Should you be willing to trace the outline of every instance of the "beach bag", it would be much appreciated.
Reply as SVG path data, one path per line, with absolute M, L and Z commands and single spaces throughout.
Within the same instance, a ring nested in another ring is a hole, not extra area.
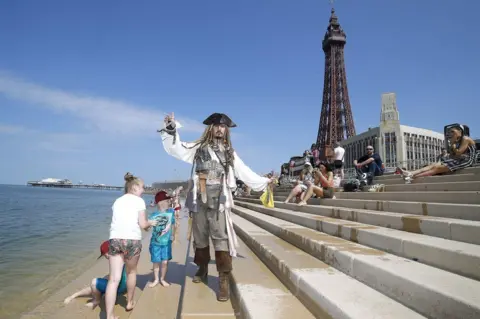
M 274 207 L 274 203 L 273 192 L 270 186 L 267 187 L 267 188 L 261 196 L 260 199 L 262 203 L 265 207 L 272 208 Z
M 357 179 L 351 179 L 353 180 L 349 180 L 345 181 L 343 186 L 344 192 L 356 192 L 361 190 L 360 187 L 360 181 Z

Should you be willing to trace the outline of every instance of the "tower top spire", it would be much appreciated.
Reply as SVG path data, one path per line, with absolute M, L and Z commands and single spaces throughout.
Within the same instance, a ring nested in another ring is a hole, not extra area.
M 331 15 L 329 20 L 329 24 L 323 40 L 323 50 L 327 49 L 334 43 L 341 45 L 344 45 L 346 42 L 346 35 L 338 21 L 338 17 L 335 13 L 335 10 L 333 6 L 333 0 L 330 0 L 330 4 L 332 5 L 331 11 Z
M 334 4 L 334 0 L 329 0 L 329 1 L 331 8 L 331 15 L 330 22 L 333 16 L 334 17 L 336 18 Z

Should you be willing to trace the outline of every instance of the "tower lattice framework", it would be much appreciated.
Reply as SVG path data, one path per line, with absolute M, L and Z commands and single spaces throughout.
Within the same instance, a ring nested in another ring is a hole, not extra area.
M 320 151 L 321 158 L 327 157 L 329 153 L 328 151 L 336 141 L 341 141 L 356 135 L 352 112 L 348 92 L 344 56 L 344 47 L 346 43 L 346 35 L 339 23 L 333 7 L 332 9 L 328 27 L 322 43 L 325 56 L 325 68 L 323 97 L 320 121 L 316 144 Z

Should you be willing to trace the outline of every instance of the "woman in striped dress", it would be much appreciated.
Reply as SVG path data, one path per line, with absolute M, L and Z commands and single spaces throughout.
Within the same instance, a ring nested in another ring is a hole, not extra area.
M 448 135 L 451 145 L 449 158 L 442 161 L 442 162 L 433 164 L 412 172 L 407 171 L 400 168 L 396 168 L 402 173 L 406 183 L 410 183 L 414 178 L 421 177 L 432 176 L 444 173 L 452 172 L 472 166 L 475 162 L 476 158 L 476 151 L 475 142 L 469 137 L 463 135 L 463 127 L 460 126 L 450 128 Z

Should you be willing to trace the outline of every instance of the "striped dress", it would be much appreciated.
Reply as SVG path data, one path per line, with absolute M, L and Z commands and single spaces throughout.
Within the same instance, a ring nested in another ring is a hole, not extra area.
M 475 163 L 476 159 L 476 149 L 475 145 L 471 145 L 473 146 L 468 146 L 468 148 L 463 154 L 455 156 L 456 157 L 445 159 L 442 164 L 445 166 L 452 172 L 456 171 L 460 169 L 466 168 L 471 166 Z

